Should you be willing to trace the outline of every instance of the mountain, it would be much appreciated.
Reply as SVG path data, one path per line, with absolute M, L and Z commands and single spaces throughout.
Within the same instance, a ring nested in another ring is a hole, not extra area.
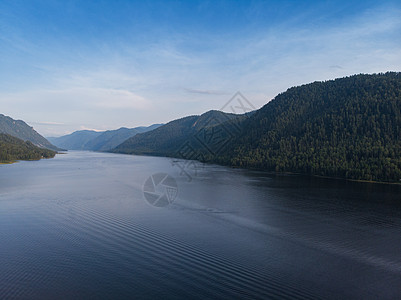
M 202 145 L 190 144 L 200 160 L 232 166 L 279 172 L 289 172 L 361 180 L 395 182 L 399 182 L 401 178 L 401 73 L 389 72 L 380 74 L 366 75 L 362 74 L 323 82 L 316 82 L 292 88 L 277 96 L 263 107 L 250 116 L 236 120 L 235 126 L 226 122 L 204 128 L 203 136 L 213 136 L 215 132 L 222 132 Z M 152 154 L 180 157 L 180 153 L 172 150 L 171 143 L 160 143 L 155 136 L 140 134 L 117 147 L 114 151 L 123 153 Z M 173 139 L 181 143 L 185 140 L 194 140 L 178 131 Z M 217 151 L 209 151 L 209 145 L 217 139 L 218 143 L 226 143 Z M 233 136 L 230 132 L 233 127 L 238 129 Z
M 234 166 L 271 170 L 279 172 L 293 172 L 316 175 L 375 181 L 399 181 L 401 177 L 401 73 L 392 73 L 368 75 L 359 75 L 322 82 L 318 82 L 289 89 L 284 93 L 279 95 L 242 124 L 242 133 L 231 143 L 232 149 L 210 159 Z
M 111 130 L 103 132 L 103 133 L 90 141 L 85 145 L 86 150 L 99 151 L 108 151 L 116 147 L 128 139 L 134 136 L 139 133 L 150 131 L 162 125 L 160 124 L 155 124 L 148 127 L 139 127 L 130 129 L 125 127 L 115 130 Z
M 129 138 L 139 133 L 150 131 L 162 125 L 160 124 L 154 124 L 148 127 L 124 128 L 125 127 L 115 130 L 110 130 L 102 132 L 90 131 L 89 130 L 77 131 L 71 134 L 65 136 L 54 138 L 49 138 L 49 140 L 53 142 L 57 146 L 71 150 L 80 150 L 103 151 L 107 151 L 112 149 L 122 143 Z
M 86 144 L 95 138 L 102 134 L 102 132 L 93 131 L 89 130 L 80 130 L 82 131 L 78 131 L 71 133 L 71 134 L 59 137 L 49 137 L 48 140 L 58 147 L 63 148 L 69 150 L 85 150 Z
M 0 162 L 12 162 L 18 160 L 37 160 L 43 158 L 51 158 L 55 156 L 56 152 L 48 149 L 43 149 L 38 147 L 34 145 L 29 141 L 25 141 L 4 133 L 0 133 Z
M 217 125 L 225 122 L 229 123 L 239 116 L 236 115 L 217 111 L 210 111 L 200 115 L 190 116 L 180 119 L 172 121 L 150 132 L 139 134 L 129 139 L 111 151 L 117 153 L 140 154 L 150 155 L 171 156 L 176 156 L 183 151 L 189 151 L 186 146 L 195 147 L 200 147 L 204 141 L 203 130 L 205 128 L 213 127 Z M 192 141 L 191 142 L 189 146 L 188 141 Z
M 51 143 L 23 121 L 19 120 L 15 120 L 10 117 L 0 114 L 0 133 L 2 133 L 10 135 L 20 139 L 24 141 L 30 141 L 35 145 L 41 148 L 45 148 L 53 150 L 60 150 L 55 146 L 51 144 Z

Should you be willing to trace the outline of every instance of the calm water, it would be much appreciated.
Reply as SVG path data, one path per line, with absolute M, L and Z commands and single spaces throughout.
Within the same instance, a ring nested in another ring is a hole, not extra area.
M 293 176 L 277 176 L 210 165 L 190 171 L 192 176 L 191 182 L 170 159 L 84 152 L 71 152 L 54 159 L 0 166 L 0 299 L 115 299 L 122 298 L 151 299 L 262 299 L 278 298 L 323 299 L 396 299 L 401 297 L 401 190 L 399 186 L 358 183 Z M 178 187 L 178 196 L 173 204 L 164 208 L 153 207 L 145 201 L 142 189 L 148 177 L 159 172 L 168 173 L 175 179 Z

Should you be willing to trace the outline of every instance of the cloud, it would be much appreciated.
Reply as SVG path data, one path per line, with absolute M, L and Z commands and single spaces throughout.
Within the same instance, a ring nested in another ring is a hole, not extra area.
M 209 90 L 194 89 L 190 88 L 185 88 L 184 90 L 188 93 L 196 94 L 211 95 L 225 95 L 229 94 L 229 93 L 221 91 Z
M 45 122 L 28 122 L 33 125 L 38 125 L 53 126 L 62 126 L 66 125 L 65 123 L 55 122 L 49 122 L 43 121 Z
M 99 108 L 116 109 L 129 109 L 144 110 L 148 109 L 152 107 L 151 103 L 145 98 L 130 91 L 121 89 L 92 88 L 87 89 L 78 89 L 74 91 L 70 91 L 71 93 L 81 97 L 85 95 L 89 98 L 91 98 L 86 100 Z
M 80 128 L 80 130 L 86 130 L 99 132 L 103 132 L 106 130 L 100 129 L 90 128 L 83 125 L 81 125 Z
M 21 34 L 22 30 L 5 28 L 8 34 L 0 39 L 0 44 L 10 47 L 0 47 L 0 53 L 4 52 L 0 84 L 0 104 L 4 113 L 27 120 L 51 120 L 66 126 L 43 122 L 36 123 L 41 129 L 53 132 L 79 129 L 82 124 L 89 128 L 102 128 L 124 126 L 139 126 L 144 124 L 164 122 L 190 114 L 199 114 L 210 109 L 218 109 L 237 91 L 241 91 L 256 107 L 260 107 L 279 93 L 292 86 L 319 80 L 326 80 L 358 73 L 367 73 L 401 70 L 401 11 L 397 8 L 378 5 L 370 9 L 344 13 L 341 18 L 332 16 L 344 11 L 345 5 L 338 5 L 340 10 L 327 12 L 320 9 L 286 14 L 285 18 L 269 22 L 256 21 L 253 27 L 244 26 L 242 32 L 218 30 L 194 31 L 192 27 L 178 29 L 173 31 L 166 29 L 156 36 L 148 34 L 138 41 L 132 33 L 132 39 L 121 37 L 117 39 L 94 35 L 90 42 L 74 33 L 74 39 L 50 38 L 37 41 Z M 0 24 L 9 23 L 18 28 L 18 22 L 7 22 L 3 20 Z
M 77 110 L 100 109 L 127 109 L 146 110 L 152 107 L 151 102 L 139 95 L 127 90 L 107 88 L 89 88 L 44 89 L 16 93 L 11 93 L 0 95 L 0 100 L 3 105 L 10 104 L 26 105 L 26 108 L 39 109 L 55 110 L 54 112 L 65 110 L 69 110 L 73 111 Z

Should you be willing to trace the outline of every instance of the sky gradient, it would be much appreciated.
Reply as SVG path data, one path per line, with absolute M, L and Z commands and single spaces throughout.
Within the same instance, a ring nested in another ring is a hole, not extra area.
M 0 8 L 0 113 L 24 120 L 45 136 L 58 136 L 82 129 L 103 130 L 163 123 L 191 114 L 200 114 L 211 109 L 219 109 L 239 90 L 257 108 L 263 106 L 277 94 L 293 86 L 320 80 L 327 80 L 359 73 L 372 73 L 401 70 L 401 1 L 131 1 L 125 0 L 93 1 L 1 0 Z

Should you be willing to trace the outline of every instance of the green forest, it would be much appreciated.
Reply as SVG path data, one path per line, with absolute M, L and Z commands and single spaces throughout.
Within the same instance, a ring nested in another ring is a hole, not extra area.
M 22 140 L 6 134 L 0 133 L 0 162 L 3 163 L 13 162 L 17 160 L 38 160 L 42 158 L 51 158 L 55 156 L 56 152 L 51 150 L 45 149 L 40 148 L 27 141 L 26 142 Z
M 289 172 L 374 181 L 400 181 L 401 177 L 401 72 L 370 75 L 358 75 L 325 82 L 318 82 L 289 89 L 278 96 L 242 123 L 242 133 L 231 142 L 232 148 L 214 156 L 209 156 L 208 160 L 241 167 L 262 169 L 279 172 Z
M 179 148 L 186 143 L 198 153 L 190 158 L 232 166 L 278 172 L 286 172 L 335 177 L 358 180 L 397 182 L 401 181 L 401 73 L 389 72 L 380 74 L 367 75 L 363 74 L 322 82 L 316 82 L 292 88 L 278 95 L 263 107 L 251 114 L 222 122 L 206 123 L 203 128 L 199 127 L 188 136 L 189 131 L 181 126 L 193 126 L 193 120 L 185 124 L 174 121 L 146 134 L 140 134 L 129 140 L 118 148 L 118 152 L 128 153 L 173 156 L 183 158 Z M 165 126 L 169 126 L 169 132 L 174 134 L 173 142 L 168 137 L 173 135 L 164 133 Z M 199 136 L 209 136 L 207 140 L 200 140 Z M 213 143 L 224 147 L 211 147 Z M 167 139 L 165 143 L 158 142 Z

